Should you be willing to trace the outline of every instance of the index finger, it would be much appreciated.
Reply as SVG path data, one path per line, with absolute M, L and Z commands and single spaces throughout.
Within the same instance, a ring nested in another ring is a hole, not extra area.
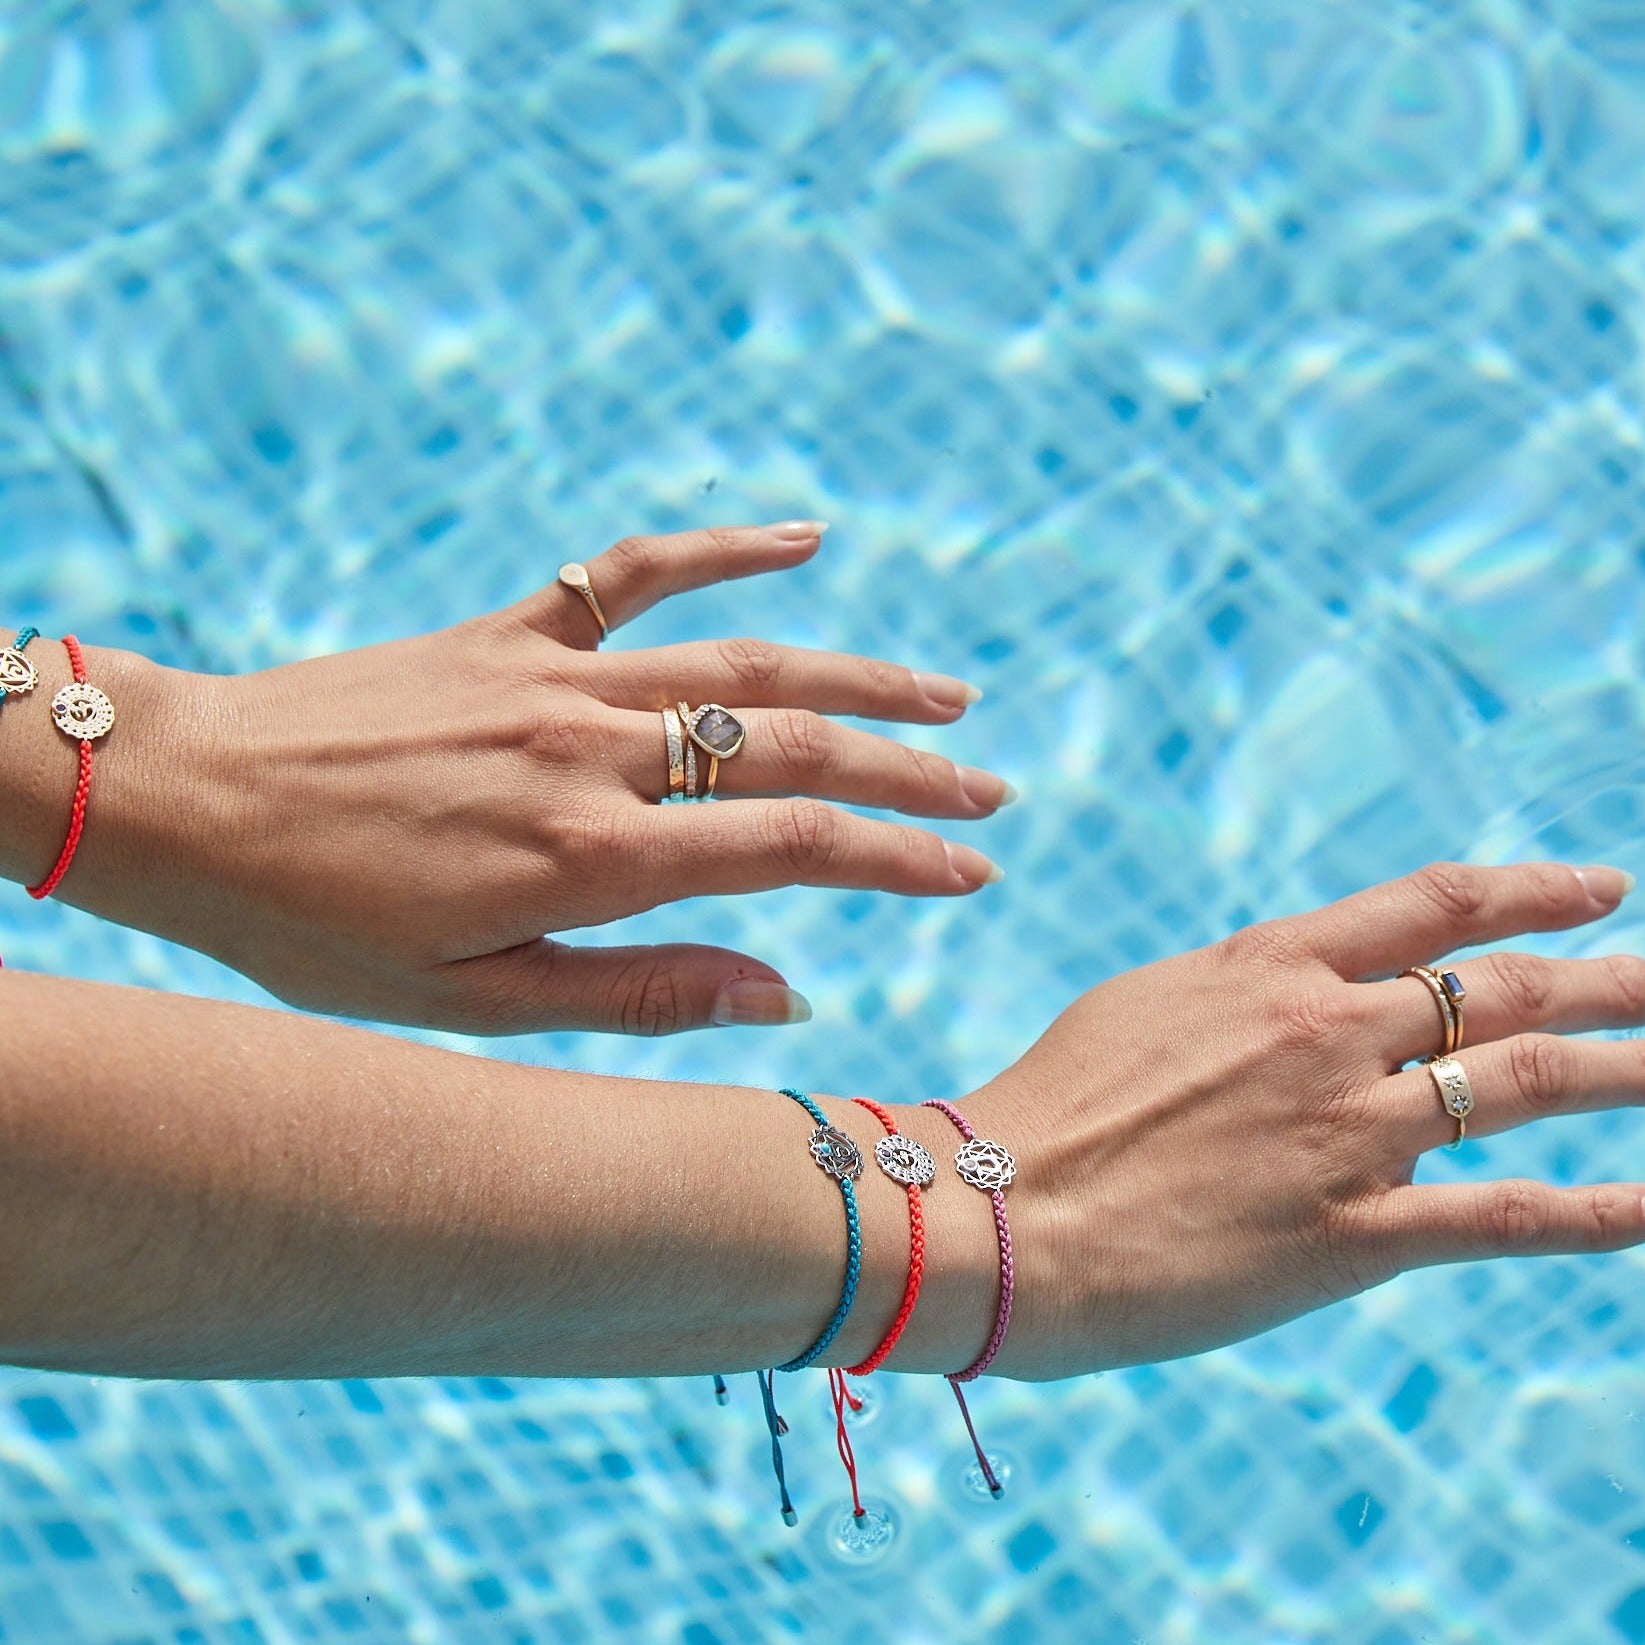
M 1585 924 L 1612 912 L 1634 884 L 1633 875 L 1612 867 L 1596 865 L 1577 868 L 1550 862 L 1487 866 L 1440 862 L 1312 911 L 1274 922 L 1298 952 L 1324 961 L 1350 982 L 1388 976 L 1459 949 L 1528 932 L 1562 930 Z

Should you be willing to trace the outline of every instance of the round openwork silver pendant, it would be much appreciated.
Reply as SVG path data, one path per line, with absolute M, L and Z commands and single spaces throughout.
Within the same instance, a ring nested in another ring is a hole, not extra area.
M 990 1193 L 1002 1190 L 1012 1182 L 1016 1173 L 1016 1164 L 1010 1153 L 1000 1144 L 980 1139 L 972 1139 L 964 1144 L 955 1155 L 956 1170 L 965 1182 L 981 1190 Z
M 21 652 L 11 647 L 0 649 L 0 685 L 8 695 L 23 695 L 32 691 L 38 683 L 38 673 L 33 663 Z
M 115 720 L 114 707 L 108 696 L 95 686 L 77 682 L 63 686 L 52 699 L 51 708 L 54 723 L 65 734 L 80 741 L 90 741 L 103 737 L 112 727 Z
M 902 1135 L 888 1136 L 877 1141 L 874 1152 L 877 1163 L 885 1174 L 904 1186 L 925 1187 L 934 1180 L 935 1162 L 930 1153 L 917 1141 Z
M 861 1153 L 853 1139 L 832 1125 L 816 1127 L 811 1136 L 809 1146 L 813 1159 L 829 1175 L 837 1179 L 847 1178 L 855 1180 L 860 1177 L 863 1166 Z

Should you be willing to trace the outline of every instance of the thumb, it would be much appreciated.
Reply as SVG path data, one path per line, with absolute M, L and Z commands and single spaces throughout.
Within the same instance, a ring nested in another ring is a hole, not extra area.
M 693 944 L 576 948 L 545 938 L 493 954 L 452 962 L 443 968 L 446 981 L 456 987 L 455 1009 L 474 1033 L 509 1034 L 563 1030 L 599 1031 L 653 1036 L 717 1025 L 776 1026 L 810 1020 L 810 1003 L 769 966 L 731 950 Z

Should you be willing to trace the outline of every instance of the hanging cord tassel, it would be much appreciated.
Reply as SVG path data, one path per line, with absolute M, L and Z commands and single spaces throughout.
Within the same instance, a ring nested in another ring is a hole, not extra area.
M 959 1380 L 949 1376 L 948 1380 L 956 1398 L 973 1445 L 982 1474 L 992 1496 L 996 1501 L 1003 1497 L 1005 1489 L 995 1474 L 978 1438 Z
M 771 1437 L 773 1469 L 779 1486 L 781 1514 L 784 1523 L 792 1527 L 797 1524 L 797 1515 L 788 1492 L 779 1437 L 787 1432 L 787 1424 L 775 1410 L 773 1372 L 756 1373 L 766 1418 Z
M 828 1375 L 836 1422 L 836 1436 L 837 1448 L 850 1483 L 854 1517 L 861 1519 L 866 1513 L 859 1496 L 857 1467 L 852 1444 L 847 1432 L 844 1413 L 848 1403 L 854 1411 L 861 1411 L 862 1401 L 851 1394 L 846 1384 L 844 1372 L 837 1368 L 829 1368 Z

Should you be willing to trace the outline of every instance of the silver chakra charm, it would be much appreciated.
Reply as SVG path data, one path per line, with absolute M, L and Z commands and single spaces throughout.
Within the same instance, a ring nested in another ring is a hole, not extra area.
M 32 691 L 38 682 L 38 673 L 33 663 L 20 651 L 12 647 L 0 649 L 0 686 L 7 695 L 24 695 Z
M 742 723 L 726 709 L 710 702 L 691 711 L 686 721 L 686 731 L 691 741 L 706 752 L 722 759 L 728 759 L 736 754 L 744 742 L 746 731 Z
M 930 1153 L 917 1141 L 899 1134 L 882 1138 L 875 1145 L 875 1158 L 882 1171 L 899 1184 L 911 1187 L 925 1187 L 934 1180 L 935 1162 Z
M 114 706 L 105 693 L 90 684 L 76 682 L 62 687 L 52 699 L 51 708 L 54 724 L 66 735 L 79 741 L 91 741 L 102 737 L 112 728 L 115 718 Z
M 956 1170 L 965 1182 L 985 1192 L 1001 1191 L 1011 1183 L 1016 1173 L 1016 1164 L 1010 1153 L 999 1143 L 974 1138 L 965 1143 L 955 1155 Z
M 837 1179 L 859 1179 L 863 1166 L 862 1156 L 855 1142 L 835 1126 L 823 1125 L 816 1128 L 811 1135 L 809 1146 L 812 1157 L 824 1172 Z

